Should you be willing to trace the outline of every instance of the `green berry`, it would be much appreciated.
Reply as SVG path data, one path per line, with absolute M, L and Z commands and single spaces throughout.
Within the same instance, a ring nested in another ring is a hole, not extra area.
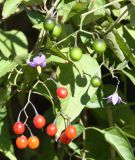
M 96 39 L 93 44 L 93 49 L 98 53 L 100 53 L 105 52 L 107 47 L 105 41 L 101 39 Z
M 93 76 L 91 79 L 91 85 L 94 87 L 100 87 L 102 83 L 101 79 L 97 76 Z
M 70 58 L 74 61 L 78 61 L 82 58 L 82 54 L 83 54 L 81 49 L 79 47 L 75 47 L 71 49 L 70 54 Z
M 49 17 L 45 19 L 44 26 L 46 30 L 52 31 L 54 29 L 55 25 L 55 20 L 53 18 Z

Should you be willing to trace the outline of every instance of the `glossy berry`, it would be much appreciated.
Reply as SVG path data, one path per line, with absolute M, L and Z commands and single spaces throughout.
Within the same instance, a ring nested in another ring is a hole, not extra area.
M 83 54 L 81 49 L 79 47 L 75 47 L 71 49 L 70 54 L 69 54 L 71 59 L 74 61 L 78 61 L 82 58 L 82 54 Z
M 105 52 L 107 47 L 105 41 L 101 39 L 96 39 L 93 44 L 93 48 L 96 52 L 100 53 Z
M 74 139 L 76 137 L 77 133 L 76 128 L 74 126 L 70 125 L 66 128 L 65 133 L 66 137 L 68 137 L 70 139 Z
M 53 123 L 49 125 L 48 126 L 46 129 L 47 134 L 50 136 L 54 136 L 57 132 L 57 126 Z
M 13 130 L 15 134 L 23 134 L 25 130 L 25 125 L 21 122 L 17 121 L 19 122 L 16 122 L 13 126 Z
M 45 29 L 46 29 L 50 31 L 54 31 L 53 30 L 55 26 L 55 20 L 53 18 L 49 17 L 45 19 L 44 25 Z
M 64 87 L 60 87 L 56 89 L 57 98 L 58 97 L 63 99 L 66 98 L 68 96 L 68 92 L 66 88 Z
M 35 149 L 39 147 L 39 142 L 40 144 L 38 137 L 34 136 L 30 136 L 32 137 L 29 137 L 28 142 L 28 147 L 31 149 Z
M 59 37 L 60 36 L 62 32 L 62 28 L 61 24 L 56 24 L 52 32 L 52 35 L 55 37 Z
M 72 140 L 67 137 L 65 133 L 66 132 L 63 132 L 60 137 L 60 141 L 64 144 L 69 144 Z
M 41 115 L 36 115 L 34 118 L 33 123 L 36 128 L 40 129 L 44 127 L 46 123 L 46 122 L 45 118 Z
M 93 76 L 91 79 L 91 85 L 94 87 L 100 87 L 102 83 L 101 79 L 97 76 Z
M 28 144 L 28 140 L 27 137 L 22 135 L 23 136 L 18 137 L 16 140 L 16 144 L 17 148 L 21 149 L 25 149 L 26 148 Z

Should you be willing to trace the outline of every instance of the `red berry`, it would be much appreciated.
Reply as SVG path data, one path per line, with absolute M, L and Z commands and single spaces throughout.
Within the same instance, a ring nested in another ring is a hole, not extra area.
M 40 129 L 44 127 L 46 123 L 46 122 L 45 118 L 41 115 L 38 115 L 34 117 L 33 123 L 36 128 Z
M 70 125 L 66 128 L 65 132 L 66 136 L 70 139 L 74 139 L 76 137 L 77 133 L 76 128 L 74 126 Z
M 49 125 L 48 126 L 46 129 L 47 134 L 50 136 L 54 136 L 56 134 L 57 130 L 57 128 L 55 124 L 53 123 Z
M 38 148 L 40 143 L 38 137 L 34 136 L 30 136 L 32 137 L 29 137 L 28 142 L 28 146 L 30 149 L 34 149 Z
M 25 149 L 27 147 L 28 143 L 27 137 L 22 135 L 23 136 L 18 137 L 16 140 L 16 146 L 20 149 Z
M 23 134 L 25 130 L 25 125 L 21 122 L 16 122 L 13 127 L 13 130 L 15 134 Z
M 63 99 L 67 97 L 68 96 L 68 92 L 66 88 L 62 87 L 58 87 L 60 88 L 57 88 L 56 92 L 57 96 L 58 97 Z
M 65 133 L 66 132 L 63 132 L 60 137 L 60 141 L 64 144 L 69 144 L 72 140 L 67 137 Z

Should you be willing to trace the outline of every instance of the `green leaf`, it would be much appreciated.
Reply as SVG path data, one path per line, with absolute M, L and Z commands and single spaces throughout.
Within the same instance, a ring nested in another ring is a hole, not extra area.
M 76 137 L 80 136 L 82 133 L 84 129 L 84 126 L 81 124 L 77 124 L 73 125 L 75 126 L 77 132 L 77 136 Z
M 89 23 L 97 21 L 97 20 L 105 15 L 105 9 L 103 8 L 93 13 L 88 15 L 84 21 L 84 23 L 85 25 Z M 99 1 L 100 0 L 96 1 L 93 3 L 92 4 L 92 5 L 89 10 L 91 10 L 99 8 L 103 6 L 104 4 L 105 6 L 105 0 L 101 0 Z
M 132 49 L 130 49 L 130 48 L 126 42 L 125 40 L 124 42 L 124 38 L 120 36 L 118 32 L 117 31 L 116 29 L 113 33 L 114 33 L 116 40 L 121 50 L 124 54 L 127 60 L 131 60 L 130 61 L 135 67 L 135 57 L 133 53 L 132 54 Z
M 73 150 L 76 154 L 81 155 L 81 151 L 77 145 L 73 142 L 70 142 L 68 145 L 69 148 Z
M 44 22 L 45 18 L 40 12 L 35 11 L 31 11 L 27 10 L 27 13 L 28 17 L 32 23 L 34 25 L 38 24 L 42 22 Z
M 0 77 L 4 76 L 6 74 L 14 69 L 17 65 L 18 64 L 14 61 L 6 60 L 8 61 L 4 60 L 0 60 L 0 66 L 1 68 L 0 73 Z
M 5 31 L 7 32 L 1 31 L 0 36 L 1 53 L 4 55 L 0 57 L 0 66 L 1 68 L 0 73 L 0 77 L 4 76 L 7 73 L 13 70 L 17 65 L 22 63 L 23 60 L 27 60 L 26 59 L 28 55 L 27 52 L 28 54 L 27 46 L 28 46 L 26 37 L 25 36 L 23 33 L 15 30 L 11 30 L 13 31 Z M 10 57 L 10 59 L 6 59 Z
M 85 140 L 86 146 L 86 150 L 89 152 L 86 152 L 87 157 L 93 158 L 95 160 L 110 160 L 110 150 L 109 145 L 105 140 L 103 134 L 100 133 L 94 130 L 86 130 L 86 142 Z
M 130 8 L 130 23 L 132 27 L 135 27 L 135 20 L 134 22 L 135 16 L 135 8 L 134 6 L 131 10 Z M 135 2 L 134 1 L 134 3 L 135 3 Z
M 11 55 L 13 59 L 14 57 L 19 58 L 19 56 L 22 60 L 23 58 L 26 59 L 27 53 L 28 52 L 27 47 L 28 47 L 27 40 L 25 36 L 22 32 L 16 30 L 8 31 L 4 31 L 0 30 L 0 43 L 1 49 L 0 47 L 1 53 L 2 53 L 4 57 L 9 58 Z
M 116 39 L 115 35 L 111 32 L 109 32 L 105 37 L 107 45 L 112 51 L 113 52 L 112 55 L 114 53 L 117 58 L 121 61 L 123 62 L 125 59 L 125 57 L 117 42 Z
M 84 20 L 83 25 L 86 25 L 93 22 L 97 21 L 97 20 L 105 15 L 105 10 L 103 9 L 101 9 L 97 11 L 90 14 L 86 16 Z M 105 4 L 105 1 L 103 0 L 99 0 L 101 1 L 96 1 L 93 3 L 92 4 L 90 8 L 89 7 L 89 11 L 99 8 Z M 76 14 L 73 18 L 74 21 L 76 25 L 80 25 L 81 17 L 81 15 L 82 13 L 78 13 L 80 14 Z M 82 12 L 85 13 L 86 11 L 86 6 L 85 8 L 85 12 Z
M 99 77 L 100 76 L 100 72 L 98 63 L 97 62 L 94 58 L 91 58 L 88 54 L 84 54 L 82 58 L 79 62 L 77 62 L 85 73 L 89 74 L 82 78 L 79 74 L 77 70 L 70 63 L 62 65 L 58 68 L 57 73 L 58 80 L 60 81 L 60 85 L 67 87 L 69 94 L 67 99 L 61 100 L 61 108 L 63 113 L 67 115 L 71 118 L 70 121 L 72 122 L 80 113 L 83 109 L 90 98 L 96 92 L 97 88 L 92 88 L 94 87 L 90 86 L 90 76 L 92 76 L 96 74 L 98 70 Z M 65 125 L 64 120 L 61 116 L 57 120 L 57 125 L 59 129 L 57 133 L 56 137 L 59 137 Z M 67 70 L 69 72 L 64 72 Z M 69 76 L 70 74 L 70 78 L 69 80 Z M 74 113 L 73 111 L 74 109 Z
M 90 99 L 90 100 L 86 105 L 87 108 L 91 108 L 92 109 L 104 107 L 103 100 L 102 100 L 100 95 L 95 95 L 97 94 L 93 95 Z
M 63 1 L 58 5 L 57 9 L 58 11 L 58 15 L 61 16 L 62 16 L 62 22 L 63 22 L 67 21 L 69 14 L 71 11 L 73 6 L 75 6 L 76 2 L 74 1 L 72 1 L 68 3 L 64 3 L 64 1 Z
M 0 3 L 3 3 L 4 1 L 5 0 L 0 0 Z
M 121 128 L 115 127 L 110 128 L 106 129 L 104 135 L 105 135 L 105 139 L 115 148 L 121 158 L 123 158 L 123 160 L 129 160 L 127 159 L 134 160 L 135 160 L 135 157 L 134 157 L 132 148 L 128 140 L 124 135 L 120 129 Z
M 0 122 L 0 143 L 1 141 L 0 146 L 0 151 L 4 153 L 6 157 L 7 157 L 11 160 L 17 160 L 17 159 L 14 154 L 14 151 L 10 136 L 9 132 L 8 131 L 8 124 L 5 118 L 4 120 Z
M 123 73 L 131 80 L 134 85 L 135 85 L 135 69 L 131 69 L 133 70 L 122 70 Z
M 34 6 L 41 5 L 43 1 L 44 0 L 24 0 L 22 1 L 23 5 L 30 6 Z
M 6 106 L 5 105 L 8 100 L 10 97 L 11 91 L 11 87 L 7 85 L 8 86 L 4 88 L 0 88 L 0 122 L 4 117 L 5 119 L 5 117 L 7 114 Z
M 18 7 L 22 1 L 23 0 L 6 0 L 4 4 L 2 13 L 3 19 L 5 19 L 10 16 L 10 15 L 15 13 Z
M 133 5 L 135 6 L 135 0 L 130 0 Z
M 55 62 L 56 63 L 66 63 L 68 62 L 64 59 L 56 55 L 51 54 L 51 55 L 46 53 L 47 61 L 47 63 Z

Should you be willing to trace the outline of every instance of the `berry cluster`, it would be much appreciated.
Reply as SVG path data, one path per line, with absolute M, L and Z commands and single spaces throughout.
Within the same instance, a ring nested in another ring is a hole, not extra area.
M 16 145 L 19 149 L 23 149 L 27 147 L 27 145 L 30 149 L 34 149 L 38 148 L 38 147 L 40 143 L 38 137 L 34 136 L 33 135 L 31 131 L 30 130 L 31 135 L 27 140 L 27 137 L 23 135 L 19 136 L 16 140 Z M 30 129 L 26 123 L 23 123 L 19 121 L 17 121 L 13 126 L 13 130 L 15 134 L 19 135 L 24 133 L 25 131 L 25 126 L 28 127 L 29 131 Z M 41 129 L 45 126 L 46 122 L 46 120 L 43 116 L 38 114 L 38 115 L 35 116 L 33 120 L 33 123 L 36 128 Z
M 31 104 L 36 114 L 36 115 L 33 120 L 33 124 L 37 129 L 41 129 L 46 125 L 46 121 L 45 117 L 39 114 L 38 113 L 35 107 L 29 99 L 30 98 L 30 94 L 28 100 L 28 101 L 26 105 L 24 107 L 20 112 L 18 116 L 18 118 L 17 122 L 15 122 L 13 126 L 13 130 L 16 135 L 21 135 L 16 140 L 16 146 L 20 149 L 24 149 L 28 147 L 31 149 L 35 149 L 39 147 L 40 142 L 38 137 L 33 135 L 29 127 L 26 122 L 27 122 L 27 115 L 25 110 L 29 103 Z M 76 137 L 77 133 L 76 128 L 74 126 L 70 125 L 68 125 L 65 130 L 61 135 L 60 137 L 60 141 L 64 144 L 68 144 L 70 142 Z M 57 128 L 56 123 L 57 118 L 56 116 L 56 120 L 52 123 L 47 126 L 46 131 L 47 135 L 51 136 L 51 137 L 56 135 L 57 132 Z M 56 89 L 56 91 L 57 97 L 63 99 L 67 97 L 68 96 L 68 92 L 66 88 L 64 87 L 60 87 Z M 20 121 L 20 116 L 23 110 L 26 115 L 26 119 L 24 123 Z M 25 131 L 26 127 L 27 127 L 30 132 L 31 135 L 28 139 L 27 137 L 23 135 Z M 60 115 L 59 113 L 58 117 Z
M 64 144 L 68 144 L 76 137 L 77 133 L 76 128 L 72 125 L 71 125 L 67 126 L 67 127 L 63 133 L 62 133 L 60 137 L 60 141 Z
M 56 38 L 60 37 L 60 36 L 62 32 L 62 25 L 59 23 L 55 21 L 57 20 L 53 19 L 55 18 L 49 17 L 45 19 L 44 26 L 47 31 L 51 32 L 52 36 L 56 37 Z

